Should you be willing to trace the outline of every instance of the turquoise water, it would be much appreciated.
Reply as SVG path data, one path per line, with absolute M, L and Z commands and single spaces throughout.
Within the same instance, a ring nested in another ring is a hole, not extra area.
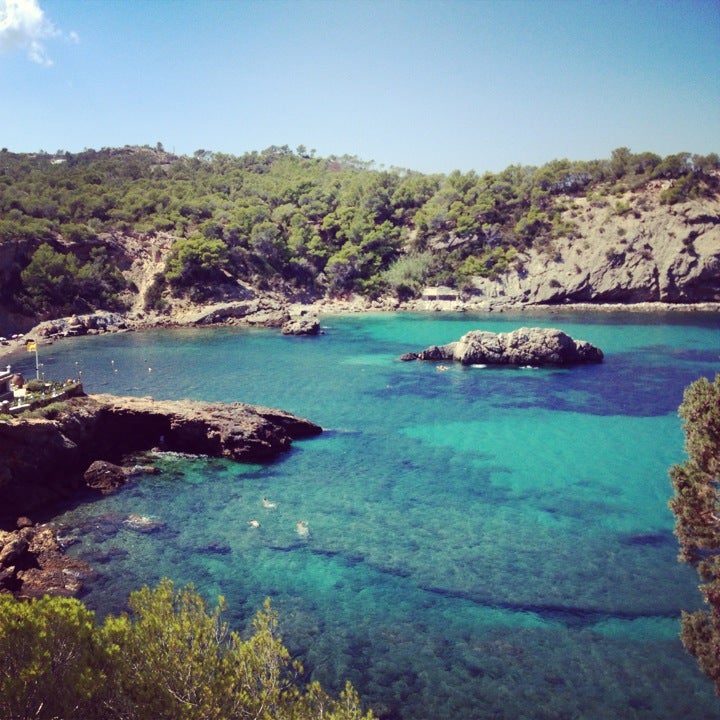
M 686 384 L 720 370 L 720 317 L 704 315 L 555 315 L 550 316 L 380 315 L 323 318 L 326 334 L 315 338 L 282 337 L 277 330 L 216 329 L 160 331 L 68 340 L 40 351 L 47 377 L 82 376 L 87 391 L 248 402 L 284 408 L 321 424 L 327 431 L 316 439 L 300 442 L 278 462 L 260 467 L 169 454 L 152 458 L 163 474 L 136 479 L 118 494 L 79 505 L 53 518 L 75 542 L 70 551 L 89 560 L 98 571 L 83 599 L 101 613 L 121 611 L 130 590 L 168 575 L 178 583 L 192 582 L 211 601 L 224 594 L 234 626 L 244 630 L 266 596 L 280 613 L 283 640 L 312 676 L 334 692 L 349 678 L 380 717 L 400 720 L 557 718 L 702 719 L 720 717 L 720 703 L 677 639 L 679 611 L 699 606 L 695 572 L 677 563 L 669 501 L 668 466 L 683 459 L 683 438 L 676 412 Z M 399 363 L 400 353 L 454 340 L 471 328 L 505 331 L 529 324 L 559 327 L 604 349 L 604 364 L 566 369 L 453 368 L 440 373 L 432 363 Z M 154 533 L 141 533 L 122 522 L 131 512 L 154 517 L 163 525 Z M 22 357 L 17 367 L 32 375 L 31 361 Z M 297 534 L 299 520 L 308 521 L 309 535 Z M 277 507 L 263 507 L 265 496 Z

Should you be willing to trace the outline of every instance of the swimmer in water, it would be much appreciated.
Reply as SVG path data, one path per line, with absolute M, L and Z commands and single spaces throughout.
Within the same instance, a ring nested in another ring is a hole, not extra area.
M 308 537 L 309 533 L 309 529 L 307 521 L 298 521 L 296 524 L 296 530 L 297 534 L 301 537 Z
M 273 509 L 277 507 L 276 503 L 271 501 L 267 498 L 263 498 L 262 502 L 264 507 L 269 509 Z
M 252 519 L 248 521 L 248 525 L 254 528 L 259 528 L 260 526 L 260 522 L 255 519 Z

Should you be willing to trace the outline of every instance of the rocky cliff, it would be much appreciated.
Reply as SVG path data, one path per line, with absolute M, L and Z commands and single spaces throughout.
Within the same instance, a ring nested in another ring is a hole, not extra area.
M 521 305 L 575 303 L 625 303 L 657 302 L 685 304 L 720 301 L 720 198 L 704 198 L 668 205 L 661 202 L 662 194 L 672 181 L 654 180 L 642 189 L 598 197 L 566 197 L 562 220 L 568 233 L 543 246 L 520 251 L 507 273 L 495 278 L 474 277 L 471 281 L 474 297 L 493 305 Z M 183 299 L 169 299 L 165 317 L 180 324 L 246 318 L 252 323 L 281 326 L 288 299 L 274 293 L 260 292 L 246 284 L 231 284 L 218 289 L 216 312 L 206 312 Z M 133 311 L 139 313 L 155 274 L 161 270 L 172 245 L 172 237 L 164 233 L 156 237 L 115 234 L 110 241 L 121 267 L 140 292 L 134 297 Z
M 566 236 L 557 238 L 548 244 L 519 252 L 508 272 L 496 278 L 475 277 L 471 281 L 474 297 L 494 305 L 519 305 L 577 303 L 625 303 L 657 302 L 682 304 L 720 301 L 720 198 L 705 198 L 669 205 L 661 203 L 661 195 L 671 181 L 656 180 L 643 189 L 604 197 L 566 197 L 562 221 L 569 230 Z M 208 311 L 180 298 L 169 299 L 165 315 L 168 321 L 188 324 L 245 318 L 252 324 L 282 325 L 288 299 L 274 293 L 260 292 L 246 284 L 230 284 L 218 289 L 216 304 Z M 115 234 L 111 239 L 113 251 L 125 273 L 139 290 L 133 301 L 133 312 L 140 313 L 155 274 L 161 270 L 172 245 L 172 237 L 163 233 L 156 237 Z
M 476 293 L 491 304 L 620 303 L 660 302 L 671 303 L 720 302 L 720 201 L 713 199 L 694 200 L 673 205 L 660 204 L 660 193 L 668 183 L 655 180 L 646 190 L 602 199 L 568 198 L 562 219 L 572 228 L 571 237 L 557 238 L 546 246 L 519 253 L 509 272 L 498 279 L 475 278 L 473 284 Z

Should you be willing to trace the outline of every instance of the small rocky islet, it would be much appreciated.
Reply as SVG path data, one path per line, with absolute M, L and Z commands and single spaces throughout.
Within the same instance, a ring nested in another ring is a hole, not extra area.
M 584 340 L 577 340 L 558 328 L 523 327 L 507 333 L 494 333 L 482 330 L 469 331 L 457 341 L 442 345 L 435 345 L 418 352 L 409 352 L 399 358 L 404 361 L 422 360 L 427 361 L 448 361 L 457 362 L 463 365 L 493 365 L 543 367 L 550 366 L 554 367 L 603 362 L 604 356 L 603 351 Z

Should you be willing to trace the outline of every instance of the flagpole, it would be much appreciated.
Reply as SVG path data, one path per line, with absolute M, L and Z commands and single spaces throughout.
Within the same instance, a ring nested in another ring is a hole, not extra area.
M 27 350 L 31 352 L 34 351 L 35 355 L 36 365 L 36 379 L 39 380 L 40 378 L 39 368 L 38 345 L 36 340 L 28 340 L 26 344 Z

